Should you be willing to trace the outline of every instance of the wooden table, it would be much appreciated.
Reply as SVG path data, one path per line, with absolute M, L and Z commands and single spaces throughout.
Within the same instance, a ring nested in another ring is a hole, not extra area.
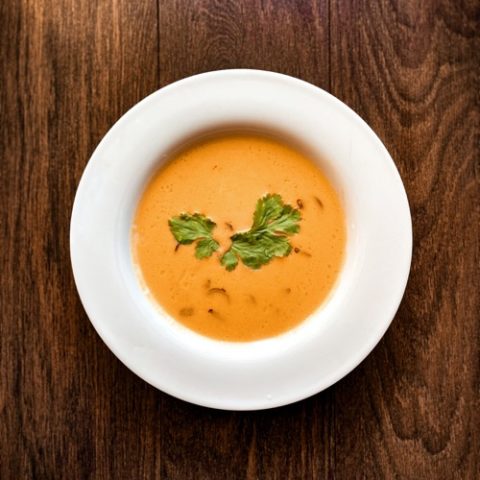
M 480 5 L 477 1 L 319 1 L 253 0 L 244 1 L 132 0 L 4 0 L 0 2 L 1 200 L 0 479 L 337 479 L 480 479 L 479 241 Z M 92 150 L 116 119 L 144 96 L 175 80 L 204 71 L 239 67 L 273 70 L 296 76 L 326 89 L 357 111 L 376 131 L 393 156 L 404 181 L 412 209 L 415 242 L 412 270 L 405 298 L 388 333 L 363 364 L 332 388 L 300 403 L 270 411 L 233 413 L 192 406 L 155 390 L 125 368 L 104 345 L 89 322 L 77 297 L 69 260 L 69 218 L 76 187 Z

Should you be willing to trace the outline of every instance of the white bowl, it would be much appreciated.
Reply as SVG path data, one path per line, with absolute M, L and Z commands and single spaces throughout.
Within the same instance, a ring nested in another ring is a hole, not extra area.
M 88 316 L 104 342 L 127 367 L 152 385 L 174 396 L 196 404 L 222 409 L 243 410 L 265 409 L 290 403 L 317 393 L 335 383 L 359 364 L 379 341 L 392 321 L 405 289 L 411 262 L 412 234 L 410 213 L 405 190 L 391 157 L 379 139 L 363 120 L 339 100 L 311 84 L 277 73 L 252 70 L 226 70 L 197 75 L 172 84 L 150 95 L 127 112 L 108 132 L 92 155 L 79 184 L 72 213 L 70 239 L 72 266 L 79 294 Z M 312 315 L 294 330 L 270 339 L 244 343 L 221 342 L 204 337 L 182 326 L 170 317 L 144 293 L 136 275 L 130 248 L 130 230 L 137 201 L 150 176 L 168 157 L 168 153 L 184 142 L 204 133 L 232 127 L 256 129 L 275 132 L 306 147 L 335 185 L 343 202 L 347 221 L 347 250 L 344 266 L 330 298 Z

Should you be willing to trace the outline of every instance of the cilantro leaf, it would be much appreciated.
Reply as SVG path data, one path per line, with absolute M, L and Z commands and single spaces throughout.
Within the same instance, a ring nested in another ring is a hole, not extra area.
M 253 269 L 258 269 L 262 266 L 268 264 L 274 257 L 283 257 L 289 255 L 292 249 L 288 236 L 297 233 L 300 228 L 298 223 L 301 219 L 300 211 L 284 204 L 280 194 L 268 194 L 258 200 L 253 218 L 253 225 L 249 231 L 234 234 L 231 238 L 232 244 L 230 248 L 221 258 L 221 264 L 230 271 L 236 268 L 239 258 L 247 266 Z
M 232 248 L 226 252 L 221 258 L 221 264 L 226 267 L 227 271 L 231 271 L 235 269 L 238 263 L 238 259 Z
M 212 238 L 212 232 L 217 224 L 205 216 L 197 213 L 193 214 L 184 214 L 173 217 L 168 221 L 170 230 L 178 243 L 184 245 L 189 245 L 196 241 L 195 255 L 197 259 L 209 258 L 219 247 L 219 243 Z
M 195 250 L 195 254 L 196 258 L 201 259 L 210 257 L 219 247 L 218 242 L 211 238 L 204 238 L 197 242 Z

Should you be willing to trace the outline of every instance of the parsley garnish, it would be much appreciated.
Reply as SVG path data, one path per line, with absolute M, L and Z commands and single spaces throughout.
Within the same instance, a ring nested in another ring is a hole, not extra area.
M 187 245 L 196 242 L 195 253 L 196 258 L 201 259 L 209 257 L 219 248 L 218 242 L 212 238 L 212 232 L 217 224 L 202 214 L 194 213 L 196 214 L 182 214 L 169 220 L 169 224 L 170 230 L 178 243 L 183 245 Z
M 221 263 L 230 271 L 236 268 L 239 258 L 247 266 L 253 269 L 258 269 L 262 266 L 267 264 L 275 257 L 283 257 L 289 255 L 292 249 L 288 236 L 299 232 L 300 211 L 284 203 L 280 195 L 276 194 L 268 194 L 257 201 L 251 229 L 246 232 L 237 233 L 231 236 L 232 244 L 230 248 L 221 258 Z

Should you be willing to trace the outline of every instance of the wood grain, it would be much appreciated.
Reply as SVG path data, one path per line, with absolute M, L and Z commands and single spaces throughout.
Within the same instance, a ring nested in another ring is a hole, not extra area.
M 480 470 L 480 244 L 479 160 L 480 152 L 480 4 L 474 1 L 374 2 L 347 0 L 142 1 L 6 0 L 0 3 L 0 214 L 1 256 L 0 295 L 0 479 L 135 479 L 139 478 L 190 479 L 476 479 Z M 141 98 L 172 81 L 202 71 L 240 67 L 274 70 L 303 78 L 337 95 L 371 124 L 391 153 L 403 177 L 412 209 L 415 239 L 412 271 L 405 298 L 387 335 L 363 364 L 334 387 L 303 402 L 270 411 L 242 413 L 216 411 L 190 405 L 155 390 L 133 375 L 111 354 L 91 327 L 78 299 L 70 270 L 68 243 L 69 216 L 78 180 L 94 147 L 117 118 Z

